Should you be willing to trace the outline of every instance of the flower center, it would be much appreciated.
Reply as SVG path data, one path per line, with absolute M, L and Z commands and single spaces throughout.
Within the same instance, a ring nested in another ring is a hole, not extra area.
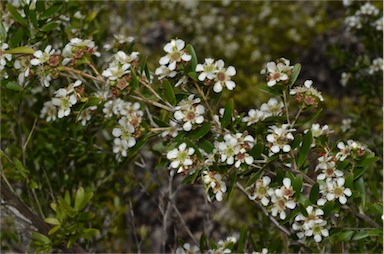
M 285 210 L 285 203 L 286 203 L 284 199 L 279 199 L 278 201 L 277 199 L 276 206 L 279 211 L 281 211 Z
M 245 154 L 241 153 L 238 153 L 240 154 L 236 154 L 238 155 L 236 156 L 239 161 L 243 161 L 245 158 Z
M 271 77 L 272 80 L 275 80 L 280 79 L 281 75 L 280 73 L 273 73 Z
M 293 195 L 294 191 L 292 189 L 288 188 L 284 190 L 284 196 L 291 197 Z
M 172 52 L 170 56 L 170 58 L 172 61 L 179 62 L 181 58 L 181 52 L 179 51 L 174 51 L 176 52 Z
M 334 193 L 336 197 L 339 197 L 343 195 L 344 191 L 342 187 L 337 187 L 334 189 Z
M 225 72 L 221 71 L 222 72 L 217 73 L 217 79 L 219 82 L 223 82 L 227 81 L 227 74 Z
M 258 195 L 262 197 L 264 197 L 266 195 L 267 191 L 265 187 L 264 186 L 260 186 L 257 191 Z
M 180 151 L 178 154 L 177 159 L 181 161 L 185 161 L 188 157 L 188 155 L 187 151 Z
M 321 230 L 322 230 L 321 226 L 317 225 L 316 225 L 311 229 L 313 230 L 313 234 L 316 235 L 321 234 Z
M 329 167 L 325 170 L 325 174 L 329 177 L 329 176 L 333 176 L 334 174 L 334 169 Z
M 194 120 L 196 116 L 194 112 L 192 111 L 191 111 L 186 114 L 186 118 L 189 122 L 190 121 Z

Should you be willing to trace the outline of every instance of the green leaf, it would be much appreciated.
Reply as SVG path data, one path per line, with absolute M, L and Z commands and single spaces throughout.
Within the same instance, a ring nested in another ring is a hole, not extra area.
M 59 197 L 58 200 L 58 202 L 60 210 L 64 212 L 68 217 L 73 218 L 74 218 L 74 216 L 78 213 L 61 197 Z
M 84 229 L 83 233 L 82 234 L 83 237 L 89 240 L 93 237 L 94 237 L 100 234 L 100 231 L 94 228 L 87 228 L 89 229 Z
M 261 157 L 261 155 L 264 149 L 264 144 L 260 142 L 258 143 L 256 143 L 252 149 L 248 152 L 254 159 L 260 159 Z
M 90 193 L 85 193 L 83 198 L 81 202 L 79 203 L 78 207 L 78 211 L 83 210 L 85 207 L 89 202 L 92 198 L 93 196 L 93 192 L 88 192 Z
M 337 241 L 350 241 L 351 238 L 354 233 L 354 231 L 350 230 L 346 230 L 348 231 L 340 232 L 339 232 L 331 236 L 331 237 Z
M 36 28 L 38 28 L 38 24 L 37 17 L 36 16 L 37 12 L 33 10 L 31 10 L 28 15 L 27 15 L 34 28 L 38 29 Z
M 14 81 L 9 81 L 11 82 L 7 82 L 6 87 L 8 89 L 19 92 L 22 91 L 23 87 L 16 82 Z
M 47 245 L 51 243 L 51 240 L 46 236 L 40 233 L 36 232 L 32 232 L 31 235 L 32 239 L 33 239 L 42 243 L 43 244 Z
M 304 136 L 301 148 L 300 149 L 297 160 L 297 165 L 300 169 L 306 160 L 312 143 L 312 133 L 310 129 Z
M 316 204 L 318 199 L 319 193 L 319 184 L 317 181 L 312 187 L 310 192 L 309 199 L 312 204 Z
M 169 82 L 170 81 L 165 80 L 163 83 L 164 91 L 166 99 L 173 105 L 176 105 L 176 99 L 173 88 Z
M 183 184 L 194 184 L 199 175 L 199 172 L 198 171 L 194 172 L 194 173 L 187 176 L 180 182 Z
M 294 198 L 298 199 L 301 193 L 301 191 L 303 183 L 303 177 L 300 175 L 298 175 L 298 176 L 294 178 L 292 186 L 293 186 L 293 190 L 295 191 Z
M 363 231 L 358 231 L 360 232 L 356 232 L 353 236 L 351 240 L 353 241 L 357 241 L 368 237 L 371 236 L 367 233 L 369 232 Z
M 222 128 L 226 128 L 229 124 L 231 122 L 233 110 L 234 110 L 234 102 L 233 98 L 230 98 L 225 107 L 225 109 L 223 117 L 221 121 L 221 124 Z
M 282 94 L 281 92 L 276 90 L 273 88 L 272 88 L 267 85 L 261 85 L 257 87 L 257 89 L 263 92 L 276 96 L 281 96 Z
M 359 192 L 361 201 L 361 205 L 363 209 L 365 208 L 366 204 L 366 199 L 367 201 L 365 187 L 364 178 L 361 177 L 354 183 L 355 189 Z
M 149 83 L 151 82 L 151 77 L 150 72 L 148 68 L 147 64 L 146 62 L 144 67 L 145 75 Z
M 5 51 L 5 53 L 12 54 L 32 54 L 36 51 L 33 49 L 25 46 L 22 46 L 18 47 L 11 49 Z
M 295 64 L 293 69 L 292 72 L 290 79 L 289 84 L 288 86 L 290 87 L 294 86 L 293 85 L 296 81 L 300 73 L 301 69 L 301 64 L 297 63 L 298 64 Z
M 237 179 L 237 175 L 236 172 L 232 175 L 230 185 L 228 191 L 227 200 L 229 200 L 232 193 Z
M 196 72 L 189 72 L 188 75 L 189 77 L 196 81 L 198 81 L 198 76 Z
M 204 139 L 200 139 L 199 141 L 199 145 L 205 152 L 209 154 L 212 153 L 215 147 L 214 146 L 209 140 Z
M 206 251 L 205 249 L 207 245 L 207 239 L 204 232 L 203 232 L 200 238 L 199 244 L 200 246 L 199 245 L 200 251 L 201 253 L 205 253 Z
M 59 225 L 62 223 L 56 218 L 45 218 L 44 221 L 49 224 L 54 225 Z
M 241 230 L 238 243 L 236 252 L 239 253 L 243 253 L 245 248 L 245 244 L 247 236 L 247 228 L 244 226 Z
M 49 23 L 48 23 L 41 27 L 40 30 L 43 32 L 48 32 L 58 27 L 60 24 L 56 22 L 51 22 Z
M 80 205 L 83 202 L 85 195 L 84 189 L 81 186 L 77 191 L 76 193 L 75 200 L 74 208 L 78 211 L 80 211 L 81 210 Z
M 81 212 L 78 217 L 79 220 L 82 221 L 88 221 L 94 218 L 95 216 L 95 214 L 91 212 Z M 115 203 L 117 204 L 114 206 L 119 207 L 119 203 Z M 114 199 L 117 201 L 118 201 L 118 199 Z
M 7 35 L 7 33 L 3 24 L 3 22 L 0 22 L 0 41 L 6 41 Z
M 298 121 L 296 125 L 299 126 L 301 126 L 306 123 L 310 122 L 316 118 L 317 118 L 320 113 L 321 113 L 323 109 L 319 109 L 316 113 L 311 114 L 310 116 L 303 120 L 299 121 Z
M 134 70 L 131 70 L 131 78 L 132 76 L 131 84 L 134 90 L 137 90 L 139 87 L 139 82 L 136 74 Z
M 368 157 L 366 158 L 365 158 L 361 161 L 357 163 L 357 166 L 360 167 L 366 167 L 370 164 L 374 163 L 380 159 L 379 157 Z
M 335 202 L 333 201 L 329 201 L 323 206 L 322 211 L 323 209 L 324 213 L 326 217 L 330 212 L 335 212 L 331 210 L 334 208 L 335 204 Z
M 10 39 L 8 43 L 10 48 L 15 48 L 21 41 L 23 36 L 24 30 L 22 29 L 18 29 L 13 35 Z
M 35 182 L 37 181 L 32 180 L 29 182 L 29 186 L 31 189 L 35 189 L 34 190 L 39 188 L 39 185 Z
M 26 19 L 23 18 L 17 10 L 17 9 L 10 4 L 7 4 L 6 7 L 15 20 L 21 24 L 25 26 L 28 26 L 28 24 L 26 20 Z
M 192 45 L 188 44 L 186 47 L 186 49 L 191 56 L 192 57 L 190 61 L 186 64 L 184 71 L 186 74 L 190 72 L 194 72 L 196 68 L 197 63 L 197 59 L 195 51 Z
M 86 103 L 85 107 L 89 107 L 98 105 L 101 100 L 99 97 L 98 97 L 93 96 L 89 97 Z
M 205 123 L 199 128 L 195 130 L 191 133 L 190 137 L 192 140 L 196 140 L 201 138 L 207 134 L 211 129 L 211 124 L 209 123 Z
M 26 178 L 29 173 L 30 172 L 26 169 L 18 158 L 14 157 L 13 160 L 15 166 L 17 170 L 22 176 L 22 177 Z
M 57 4 L 55 4 L 53 5 L 40 15 L 39 18 L 41 20 L 47 19 L 51 17 L 56 14 L 57 15 L 59 10 L 63 7 L 63 4 L 61 3 Z
M 197 146 L 190 140 L 188 139 L 186 139 L 184 140 L 187 145 L 187 147 L 191 147 L 194 148 L 195 152 L 195 153 L 197 156 L 199 160 L 203 160 L 203 157 Z
M 57 225 L 53 227 L 53 229 L 52 227 L 48 233 L 50 235 L 54 234 L 56 232 L 60 229 L 61 229 L 61 225 Z

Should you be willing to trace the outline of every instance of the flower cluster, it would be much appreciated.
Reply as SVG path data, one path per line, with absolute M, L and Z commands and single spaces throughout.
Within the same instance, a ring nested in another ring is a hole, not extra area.
M 372 4 L 367 2 L 363 5 L 360 8 L 353 16 L 350 16 L 345 19 L 345 22 L 349 30 L 350 29 L 361 29 L 363 28 L 365 24 L 369 24 L 377 30 L 382 32 L 383 26 L 383 18 L 379 16 L 380 12 L 379 9 L 378 9 L 373 5 Z
M 201 100 L 199 99 L 201 98 L 194 98 L 194 94 L 190 95 L 188 98 L 181 101 L 178 104 L 175 108 L 174 117 L 177 122 L 182 124 L 183 129 L 186 131 L 191 131 L 193 126 L 193 125 L 200 124 L 204 122 L 204 117 L 205 109 L 203 105 L 199 104 Z
M 120 155 L 126 158 L 128 149 L 132 147 L 136 144 L 136 140 L 142 135 L 141 125 L 143 113 L 140 109 L 140 104 L 127 102 L 120 100 L 116 101 L 112 101 L 112 103 L 107 102 L 105 105 L 108 104 L 108 108 L 104 107 L 103 111 L 109 115 L 111 113 L 104 109 L 110 109 L 114 115 L 121 116 L 118 122 L 118 124 L 112 131 L 112 135 L 115 137 L 114 142 L 113 152 L 117 154 L 118 157 Z
M 318 102 L 324 100 L 320 92 L 312 86 L 313 82 L 312 80 L 307 80 L 304 82 L 304 86 L 296 87 L 290 91 L 290 95 L 295 95 L 295 102 L 302 106 L 317 106 Z
M 177 72 L 176 71 L 179 63 L 183 64 L 190 61 L 192 57 L 184 48 L 186 43 L 180 39 L 176 39 L 178 40 L 173 40 L 165 45 L 163 49 L 167 54 L 160 58 L 159 62 L 161 66 L 155 70 L 155 74 L 159 76 L 159 79 L 164 79 L 162 78 L 168 77 L 172 78 L 176 76 Z
M 305 237 L 309 237 L 313 236 L 314 240 L 317 242 L 321 242 L 323 237 L 329 237 L 329 232 L 327 226 L 327 222 L 321 216 L 324 215 L 324 211 L 322 209 L 316 208 L 312 206 L 308 206 L 306 209 L 306 216 L 301 213 L 295 217 L 295 221 L 292 227 L 295 231 L 297 231 L 296 235 L 297 235 L 299 239 L 303 239 Z
M 225 163 L 228 165 L 232 165 L 234 164 L 236 168 L 239 168 L 241 164 L 246 163 L 244 164 L 251 165 L 255 159 L 247 152 L 252 149 L 256 142 L 252 136 L 245 133 L 237 133 L 235 134 L 225 134 L 222 142 L 216 141 L 214 145 L 220 158 L 220 162 Z
M 204 174 L 202 178 L 204 183 L 206 187 L 206 192 L 212 191 L 217 201 L 222 201 L 223 197 L 223 195 L 227 190 L 226 184 L 221 174 L 215 172 L 209 171 L 204 171 Z M 211 196 L 207 195 L 208 200 L 211 201 Z
M 296 202 L 292 199 L 295 192 L 292 187 L 290 178 L 283 178 L 283 186 L 276 188 L 272 188 L 268 186 L 271 182 L 271 177 L 265 176 L 262 178 L 257 180 L 246 188 L 247 193 L 250 200 L 256 200 L 260 201 L 263 206 L 268 207 L 272 215 L 272 216 L 276 217 L 278 215 L 281 220 L 285 219 L 287 215 L 287 209 L 294 209 L 296 206 Z
M 132 78 L 131 75 L 127 75 L 134 66 L 138 61 L 139 52 L 133 52 L 128 55 L 124 51 L 119 51 L 113 56 L 113 61 L 109 63 L 109 67 L 101 74 L 109 80 L 111 86 L 115 86 L 122 90 L 127 87 L 130 82 Z
M 213 89 L 216 93 L 220 93 L 225 86 L 229 90 L 233 90 L 236 86 L 235 82 L 230 79 L 236 74 L 236 70 L 232 65 L 226 68 L 223 60 L 219 60 L 215 62 L 213 58 L 206 58 L 204 64 L 197 64 L 196 68 L 196 72 L 201 74 L 198 75 L 198 80 L 203 81 L 208 85 L 213 84 Z
M 78 65 L 84 63 L 85 63 L 91 59 L 89 58 L 93 55 L 97 57 L 100 57 L 101 53 L 97 51 L 97 45 L 96 47 L 94 41 L 86 39 L 85 40 L 77 38 L 72 38 L 69 43 L 65 45 L 62 55 L 64 58 L 62 64 L 67 65 L 70 61 L 72 66 L 73 65 Z
M 350 140 L 348 140 L 346 145 L 342 142 L 337 143 L 337 147 L 341 150 L 336 154 L 336 158 L 340 160 L 341 161 L 345 160 L 348 156 L 351 156 L 353 158 L 357 158 L 363 156 L 366 152 L 368 150 L 370 152 L 366 147 L 366 146 L 356 141 Z
M 274 61 L 268 62 L 266 68 L 261 70 L 260 74 L 266 74 L 267 78 L 267 85 L 271 87 L 272 87 L 279 83 L 283 84 L 287 84 L 290 78 L 293 68 L 293 66 L 290 66 L 290 61 L 284 58 L 281 58 L 275 62 Z
M 71 111 L 72 106 L 76 104 L 81 97 L 82 89 L 79 89 L 82 83 L 79 79 L 75 83 L 71 84 L 65 88 L 61 88 L 54 92 L 55 96 L 50 102 L 45 103 L 40 115 L 42 118 L 47 117 L 46 120 L 48 121 L 52 121 L 56 119 L 56 112 L 58 118 L 62 118 L 69 115 Z
M 247 127 L 248 126 L 252 125 L 260 121 L 262 121 L 266 118 L 272 116 L 278 116 L 282 114 L 283 112 L 284 106 L 283 102 L 276 98 L 271 98 L 267 103 L 263 103 L 260 108 L 261 109 L 250 109 L 248 112 L 248 116 L 242 118 L 242 121 L 247 123 Z
M 8 75 L 5 70 L 6 62 L 12 60 L 12 55 L 4 52 L 5 51 L 9 48 L 8 44 L 3 42 L 0 42 L 1 43 L 0 46 L 0 77 L 4 77 L 6 80 L 8 77 Z M 3 73 L 4 71 L 4 75 Z

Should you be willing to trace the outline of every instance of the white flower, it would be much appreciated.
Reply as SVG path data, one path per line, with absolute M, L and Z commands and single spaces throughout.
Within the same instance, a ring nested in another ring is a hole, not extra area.
M 306 80 L 303 86 L 296 87 L 293 89 L 291 89 L 290 94 L 292 95 L 296 95 L 294 100 L 298 103 L 303 103 L 308 106 L 313 105 L 317 105 L 317 100 L 322 101 L 324 100 L 320 92 L 312 86 L 313 82 L 312 80 Z
M 15 60 L 14 64 L 14 68 L 20 71 L 19 75 L 18 76 L 18 81 L 21 85 L 25 86 L 29 83 L 29 79 L 25 79 L 31 75 L 30 66 L 30 60 L 29 56 L 22 56 Z
M 275 98 L 271 98 L 267 103 L 263 103 L 260 108 L 261 111 L 264 112 L 265 117 L 273 116 L 277 116 L 282 114 L 284 106 L 283 102 Z
M 136 140 L 133 135 L 135 132 L 135 126 L 131 124 L 131 123 L 130 119 L 125 116 L 123 116 L 118 122 L 119 125 L 112 130 L 112 135 L 117 138 L 120 138 L 123 144 L 126 149 L 133 147 L 136 143 Z
M 62 118 L 69 115 L 71 111 L 71 107 L 77 103 L 77 98 L 75 93 L 68 93 L 67 89 L 63 88 L 61 88 L 56 91 L 55 92 L 55 98 L 52 98 L 52 104 L 58 107 L 58 118 Z
M 310 236 L 314 235 L 315 241 L 319 242 L 322 239 L 321 236 L 325 237 L 329 235 L 328 231 L 325 227 L 327 223 L 323 220 L 321 216 L 324 215 L 324 211 L 318 208 L 315 209 L 313 206 L 308 206 L 306 209 L 307 215 L 305 216 L 301 213 L 296 216 L 294 224 L 292 226 L 293 230 L 298 231 L 296 234 L 300 240 L 306 236 Z
M 281 127 L 273 126 L 272 125 L 268 131 L 272 134 L 267 134 L 266 138 L 269 143 L 270 150 L 272 154 L 276 154 L 277 153 L 281 150 L 284 152 L 288 152 L 291 150 L 291 146 L 287 143 L 294 139 L 293 135 L 292 135 L 291 131 L 295 131 L 295 129 L 289 129 L 288 130 L 289 126 L 288 124 L 283 124 Z
M 126 157 L 127 155 L 127 147 L 125 142 L 123 142 L 123 140 L 119 138 L 115 138 L 114 141 L 113 151 L 116 155 L 117 156 L 122 155 L 120 156 Z
M 271 181 L 270 177 L 266 176 L 265 176 L 261 179 L 259 179 L 254 183 L 246 188 L 246 190 L 248 193 L 248 197 L 251 201 L 252 200 L 258 199 L 264 206 L 268 205 L 270 201 L 269 190 L 269 185 Z
M 51 45 L 48 45 L 43 52 L 41 50 L 35 51 L 33 55 L 35 58 L 30 61 L 31 64 L 36 66 L 44 63 L 48 61 L 53 54 L 55 53 L 55 49 L 54 48 L 53 50 Z
M 160 77 L 157 78 L 160 80 L 166 77 L 168 77 L 172 78 L 176 76 L 177 72 L 173 70 L 170 70 L 167 66 L 163 65 L 162 65 L 156 69 L 155 72 L 156 75 Z
M 351 129 L 352 119 L 348 118 L 349 119 L 344 119 L 342 120 L 341 129 L 344 133 L 345 132 L 350 129 Z
M 279 82 L 281 81 L 284 83 L 288 82 L 290 73 L 294 66 L 290 66 L 290 61 L 284 58 L 280 58 L 276 63 L 272 61 L 267 63 L 267 67 L 261 71 L 261 74 L 267 73 L 267 85 L 271 87 L 275 85 Z
M 207 192 L 210 188 L 214 194 L 217 201 L 222 201 L 223 197 L 223 194 L 226 192 L 227 188 L 225 183 L 222 179 L 222 177 L 220 174 L 213 172 L 204 171 L 203 181 L 207 187 L 206 186 Z M 209 196 L 208 195 L 207 197 L 210 202 L 211 200 Z
M 316 220 L 311 223 L 310 222 L 310 227 L 306 230 L 305 231 L 305 236 L 310 237 L 308 236 L 313 236 L 316 242 L 320 242 L 322 241 L 322 237 L 328 237 L 329 235 L 329 231 L 325 227 L 327 224 L 328 223 L 324 220 Z
M 169 123 L 170 127 L 166 128 L 166 130 L 161 133 L 161 136 L 164 137 L 169 136 L 174 138 L 178 135 L 178 131 L 182 130 L 175 121 L 170 120 Z
M 172 40 L 164 46 L 164 51 L 168 53 L 167 55 L 160 58 L 159 63 L 162 65 L 170 64 L 168 65 L 168 69 L 172 71 L 176 69 L 176 63 L 183 61 L 189 62 L 192 58 L 184 49 L 185 43 L 183 40 L 179 39 L 175 40 Z
M 186 243 L 182 246 L 184 247 L 178 247 L 176 250 L 176 254 L 196 254 L 200 252 L 200 250 L 198 246 L 194 245 L 190 245 L 189 243 Z
M 214 59 L 210 58 L 206 58 L 204 64 L 197 64 L 195 72 L 201 72 L 198 77 L 198 78 L 200 81 L 204 81 L 206 79 L 213 80 L 216 76 L 216 74 L 218 71 L 214 62 Z
M 343 87 L 345 87 L 350 79 L 352 78 L 352 74 L 350 73 L 343 72 L 341 75 L 341 79 L 340 82 Z
M 178 169 L 176 173 L 184 173 L 189 170 L 190 166 L 194 165 L 193 164 L 193 161 L 191 156 L 194 154 L 195 150 L 191 147 L 187 148 L 187 147 L 186 143 L 181 143 L 178 148 L 173 149 L 167 153 L 167 159 L 172 161 L 170 165 L 170 167 L 174 169 Z
M 178 122 L 183 123 L 183 128 L 186 132 L 191 130 L 193 125 L 198 124 L 200 124 L 204 122 L 204 117 L 205 109 L 203 105 L 199 104 L 196 105 L 196 103 L 201 102 L 199 98 L 194 99 L 194 95 L 192 94 L 186 99 L 181 101 L 175 109 L 177 109 L 174 113 L 174 117 Z
M 232 79 L 230 78 L 236 74 L 236 69 L 232 66 L 227 67 L 229 68 L 224 68 L 224 61 L 219 59 L 216 63 L 217 69 L 217 71 L 215 79 L 216 84 L 215 82 L 213 89 L 216 93 L 220 93 L 222 90 L 224 85 L 229 90 L 233 90 L 236 86 L 235 82 L 231 80 Z
M 283 186 L 280 188 L 273 191 L 269 191 L 269 195 L 271 196 L 271 201 L 273 204 L 273 206 L 271 210 L 272 216 L 276 217 L 278 213 L 280 218 L 280 219 L 284 220 L 286 217 L 286 208 L 293 209 L 296 207 L 296 202 L 292 200 L 292 195 L 293 197 L 294 192 L 291 186 L 291 180 L 288 178 L 284 178 L 283 181 Z
M 120 78 L 124 75 L 130 73 L 129 67 L 131 66 L 127 64 L 124 65 L 116 64 L 116 62 L 111 62 L 108 69 L 104 70 L 102 73 L 102 75 L 112 81 L 118 80 Z
M 248 112 L 248 116 L 244 117 L 243 116 L 242 122 L 246 122 L 247 124 L 247 126 L 249 126 L 260 121 L 264 120 L 266 116 L 265 114 L 266 113 L 262 111 L 257 109 L 250 109 Z
M 381 58 L 377 58 L 373 60 L 371 66 L 370 64 L 368 73 L 371 74 L 375 73 L 376 72 L 382 72 L 383 70 L 383 59 Z
M 340 141 L 337 145 L 337 146 L 340 150 L 341 151 L 336 154 L 336 158 L 340 160 L 340 161 L 344 161 L 351 152 L 351 150 L 349 146 L 344 144 L 344 143 Z
M 343 178 L 338 178 L 334 180 L 332 179 L 328 179 L 325 183 L 320 185 L 320 193 L 322 194 L 322 198 L 318 200 L 317 204 L 319 205 L 323 205 L 328 201 L 332 201 L 338 199 L 341 204 L 345 204 L 347 201 L 347 195 L 348 197 L 352 195 L 352 191 L 348 188 L 344 188 L 345 179 Z
M 10 61 L 12 60 L 12 56 L 13 55 L 9 54 L 3 52 L 9 48 L 9 47 L 7 43 L 1 43 L 0 50 L 0 70 L 4 69 L 5 65 L 6 65 L 6 61 Z
M 81 121 L 82 126 L 85 126 L 87 122 L 91 119 L 92 115 L 92 114 L 97 108 L 97 106 L 92 106 L 82 110 L 79 114 L 77 121 Z
M 41 111 L 40 116 L 41 118 L 45 118 L 46 116 L 46 120 L 47 122 L 54 121 L 56 120 L 57 110 L 55 106 L 52 102 L 53 101 L 48 101 L 46 102 L 45 102 Z
M 75 64 L 76 59 L 80 59 L 88 55 L 94 55 L 98 57 L 100 57 L 101 53 L 97 51 L 97 47 L 95 45 L 94 41 L 86 39 L 84 40 L 77 38 L 72 38 L 69 43 L 64 47 L 62 55 L 64 58 L 62 62 L 63 65 L 65 65 L 71 61 Z

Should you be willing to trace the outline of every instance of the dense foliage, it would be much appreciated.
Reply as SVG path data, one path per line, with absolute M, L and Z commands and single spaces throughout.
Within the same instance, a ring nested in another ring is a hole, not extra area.
M 0 29 L 1 125 L 1 250 L 12 252 L 144 252 L 201 253 L 361 252 L 382 253 L 382 111 L 383 95 L 382 2 L 289 2 L 282 6 L 281 2 L 203 1 L 84 2 L 78 1 L 19 1 L 0 2 L 2 18 Z

